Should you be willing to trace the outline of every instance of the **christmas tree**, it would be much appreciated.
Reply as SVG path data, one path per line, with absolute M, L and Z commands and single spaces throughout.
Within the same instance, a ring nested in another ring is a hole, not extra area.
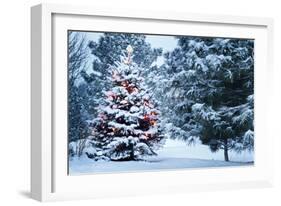
M 111 74 L 112 90 L 104 92 L 105 95 L 104 104 L 100 105 L 98 111 L 99 115 L 93 122 L 92 138 L 97 152 L 95 155 L 91 155 L 90 158 L 101 159 L 108 159 L 118 161 L 139 160 L 141 157 L 149 155 L 156 155 L 155 150 L 160 147 L 163 139 L 164 139 L 159 126 L 159 118 L 160 112 L 156 109 L 156 105 L 152 98 L 152 94 L 145 84 L 141 74 L 142 69 L 133 62 L 133 48 L 129 45 L 126 50 L 120 61 L 109 67 Z

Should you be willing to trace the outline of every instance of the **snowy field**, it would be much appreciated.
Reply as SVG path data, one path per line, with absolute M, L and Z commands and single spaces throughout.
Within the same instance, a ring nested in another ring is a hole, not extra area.
M 162 149 L 158 151 L 158 156 L 154 157 L 149 157 L 141 161 L 126 161 L 122 162 L 102 161 L 94 161 L 86 157 L 74 158 L 69 162 L 69 175 L 76 175 L 94 173 L 128 172 L 167 169 L 167 170 L 178 169 L 196 168 L 213 167 L 240 166 L 244 166 L 253 165 L 254 156 L 253 153 L 245 152 L 238 154 L 230 152 L 229 154 L 230 162 L 223 161 L 223 150 L 216 153 L 211 153 L 207 146 L 202 145 L 192 146 L 186 146 L 183 142 L 174 140 L 167 140 L 166 144 Z

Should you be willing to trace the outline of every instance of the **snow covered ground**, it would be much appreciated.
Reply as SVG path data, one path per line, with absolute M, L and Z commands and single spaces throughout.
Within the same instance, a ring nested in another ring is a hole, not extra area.
M 170 169 L 201 168 L 204 167 L 214 167 L 237 166 L 242 166 L 253 165 L 254 156 L 253 153 L 245 152 L 238 154 L 229 152 L 230 162 L 223 161 L 223 152 L 211 153 L 207 146 L 202 145 L 192 146 L 186 146 L 183 142 L 175 140 L 167 140 L 166 144 L 162 149 L 158 151 L 158 156 L 154 157 L 149 157 L 142 161 L 132 161 L 116 162 L 100 161 L 96 162 L 86 157 L 74 158 L 69 162 L 69 174 L 74 175 L 94 173 L 128 172 L 153 170 Z

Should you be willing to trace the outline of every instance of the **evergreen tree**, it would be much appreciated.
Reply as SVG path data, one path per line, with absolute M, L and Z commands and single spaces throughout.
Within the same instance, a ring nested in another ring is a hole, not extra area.
M 146 36 L 141 34 L 111 33 L 105 33 L 99 38 L 98 42 L 90 41 L 88 45 L 94 58 L 93 63 L 92 71 L 87 72 L 83 70 L 81 73 L 85 80 L 89 85 L 89 99 L 90 105 L 89 112 L 93 115 L 97 115 L 97 107 L 100 103 L 100 101 L 103 97 L 102 89 L 110 89 L 110 81 L 107 77 L 111 75 L 108 69 L 109 65 L 113 65 L 117 61 L 121 61 L 121 57 L 120 55 L 130 44 L 134 49 L 134 56 L 132 57 L 135 64 L 142 68 L 147 69 L 141 73 L 145 75 L 147 71 L 150 71 L 152 64 L 162 53 L 162 49 L 152 49 L 150 44 L 146 42 Z
M 169 53 L 165 54 L 166 58 L 166 65 L 161 68 L 157 73 L 160 78 L 156 79 L 155 88 L 162 90 L 158 92 L 164 94 L 161 98 L 169 99 L 162 106 L 168 115 L 167 120 L 172 125 L 168 128 L 172 138 L 178 138 L 191 142 L 199 138 L 202 143 L 208 145 L 213 152 L 223 149 L 225 156 L 225 160 L 229 161 L 228 150 L 234 150 L 238 152 L 247 149 L 252 150 L 254 141 L 253 130 L 253 71 L 254 67 L 253 60 L 253 40 L 248 40 L 213 38 L 189 37 L 181 37 L 177 39 L 179 47 Z
M 92 121 L 93 130 L 92 133 L 92 140 L 97 152 L 96 154 L 88 154 L 88 157 L 98 159 L 108 159 L 116 161 L 135 160 L 139 160 L 142 156 L 149 155 L 156 155 L 155 150 L 160 146 L 164 136 L 161 133 L 159 126 L 159 118 L 160 112 L 157 110 L 150 91 L 145 84 L 141 72 L 143 69 L 134 62 L 133 50 L 130 44 L 127 48 L 127 56 L 122 58 L 118 61 L 114 62 L 107 70 L 111 72 L 111 89 L 105 92 L 106 97 L 103 104 L 99 108 L 98 112 L 99 116 Z

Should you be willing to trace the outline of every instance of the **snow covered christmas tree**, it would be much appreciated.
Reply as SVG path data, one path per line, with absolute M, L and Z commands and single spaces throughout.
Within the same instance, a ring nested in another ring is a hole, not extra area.
M 160 113 L 156 108 L 155 102 L 153 102 L 152 96 L 149 90 L 145 85 L 144 80 L 141 76 L 141 69 L 132 61 L 133 49 L 130 45 L 127 48 L 125 53 L 121 59 L 121 62 L 117 62 L 113 65 L 109 67 L 112 75 L 110 79 L 112 83 L 112 90 L 104 92 L 105 96 L 104 102 L 100 105 L 97 118 L 93 120 L 92 137 L 97 153 L 93 155 L 87 156 L 96 159 L 108 159 L 118 161 L 138 160 L 145 156 L 156 155 L 155 150 L 160 147 L 164 137 L 159 126 L 159 117 Z

